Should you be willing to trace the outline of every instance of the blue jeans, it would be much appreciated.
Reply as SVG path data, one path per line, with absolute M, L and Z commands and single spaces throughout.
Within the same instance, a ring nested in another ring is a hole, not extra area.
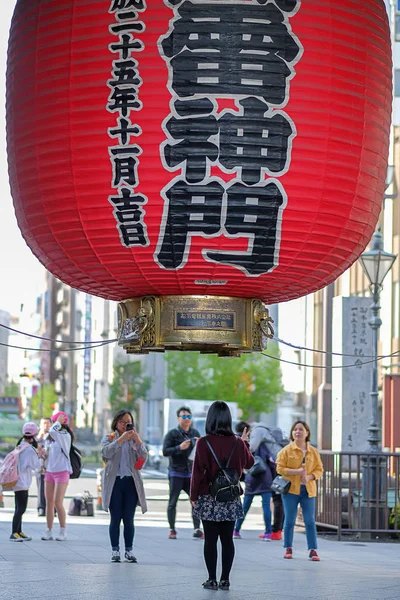
M 111 518 L 109 528 L 109 532 L 112 550 L 119 550 L 120 525 L 122 519 L 124 528 L 124 539 L 126 551 L 132 550 L 133 546 L 134 530 L 134 517 L 136 506 L 138 501 L 138 497 L 135 485 L 132 477 L 117 477 L 113 489 L 109 507 Z
M 263 514 L 265 526 L 265 533 L 271 533 L 272 531 L 271 521 L 272 519 L 270 503 L 271 501 L 272 493 L 266 492 L 261 494 L 262 502 Z M 241 527 L 248 512 L 251 506 L 254 496 L 249 494 L 244 496 L 244 500 L 243 505 L 244 516 L 242 519 L 238 519 L 235 524 L 235 531 L 240 531 Z
M 300 495 L 290 494 L 282 495 L 284 510 L 284 548 L 291 548 L 293 544 L 293 538 L 298 506 L 299 503 L 301 505 L 306 532 L 308 550 L 317 549 L 317 534 L 315 520 L 315 497 L 309 498 L 305 485 L 300 485 Z

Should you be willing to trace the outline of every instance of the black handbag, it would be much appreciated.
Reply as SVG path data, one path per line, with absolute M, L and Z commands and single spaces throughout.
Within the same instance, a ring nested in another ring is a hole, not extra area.
M 288 493 L 290 489 L 291 483 L 292 482 L 279 475 L 274 478 L 274 479 L 271 485 L 271 488 L 275 493 L 284 495 Z
M 267 467 L 264 460 L 263 460 L 261 456 L 257 455 L 255 455 L 254 460 L 254 465 L 248 470 L 248 474 L 252 476 L 252 477 L 256 477 L 261 475 L 266 472 L 267 468 Z
M 205 438 L 207 444 L 219 468 L 219 471 L 214 479 L 210 484 L 210 494 L 216 501 L 223 502 L 228 502 L 239 498 L 241 490 L 239 479 L 239 475 L 236 469 L 229 468 L 230 461 L 233 455 L 235 449 L 238 442 L 238 437 L 236 440 L 225 466 L 222 467 L 209 441 Z

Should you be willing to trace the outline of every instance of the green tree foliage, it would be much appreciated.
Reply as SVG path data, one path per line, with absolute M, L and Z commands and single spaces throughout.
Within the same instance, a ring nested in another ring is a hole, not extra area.
M 114 364 L 113 371 L 113 380 L 110 389 L 110 406 L 113 413 L 123 408 L 128 409 L 137 414 L 137 401 L 141 399 L 145 399 L 151 383 L 151 378 L 144 375 L 141 361 L 133 361 L 129 362 L 119 362 Z
M 19 397 L 20 395 L 20 387 L 17 383 L 12 380 L 11 382 L 7 382 L 5 389 L 4 396 L 13 397 Z
M 38 389 L 37 393 L 33 397 L 31 403 L 30 418 L 36 421 L 43 417 L 49 417 L 53 414 L 54 410 L 54 404 L 60 399 L 55 391 L 53 384 L 44 384 L 43 387 Z
M 243 355 L 239 358 L 221 358 L 215 355 L 203 355 L 192 352 L 172 352 L 167 355 L 168 371 L 168 385 L 178 398 L 235 401 L 242 410 L 244 419 L 257 419 L 262 412 L 270 412 L 276 404 L 279 394 L 283 392 L 280 367 L 278 361 L 259 354 Z M 270 342 L 267 353 L 277 357 L 279 353 L 277 345 Z

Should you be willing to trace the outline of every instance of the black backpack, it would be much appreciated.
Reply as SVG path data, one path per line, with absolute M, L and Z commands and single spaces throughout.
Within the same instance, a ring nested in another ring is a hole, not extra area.
M 69 457 L 71 464 L 72 472 L 70 475 L 70 479 L 77 479 L 80 477 L 82 470 L 82 464 L 81 453 L 79 449 L 71 443 Z M 62 452 L 66 455 L 63 449 Z
M 216 500 L 220 502 L 228 502 L 239 498 L 241 490 L 239 479 L 239 475 L 235 468 L 229 468 L 230 461 L 232 457 L 238 442 L 238 437 L 236 440 L 225 466 L 222 467 L 209 441 L 205 438 L 207 444 L 219 468 L 219 471 L 214 479 L 210 484 L 210 495 Z
M 70 457 L 72 472 L 70 475 L 70 479 L 76 479 L 80 477 L 82 470 L 82 464 L 81 453 L 79 449 L 71 443 L 70 453 Z

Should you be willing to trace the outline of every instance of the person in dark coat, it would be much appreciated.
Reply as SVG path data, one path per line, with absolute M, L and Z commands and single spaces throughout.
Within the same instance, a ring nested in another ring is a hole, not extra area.
M 262 442 L 265 444 L 273 459 L 276 463 L 277 456 L 281 449 L 291 442 L 279 427 L 272 429 L 261 423 L 254 423 L 251 431 L 250 442 L 250 451 L 255 452 Z M 281 494 L 272 492 L 273 512 L 272 541 L 277 541 L 282 540 L 282 533 L 284 518 L 284 512 Z M 263 534 L 258 537 L 262 538 Z
M 256 495 L 260 495 L 262 499 L 262 504 L 265 527 L 265 532 L 258 537 L 264 541 L 271 541 L 272 537 L 272 525 L 271 502 L 272 494 L 271 485 L 274 478 L 276 476 L 275 463 L 272 456 L 264 442 L 262 442 L 254 453 L 254 457 L 258 456 L 264 464 L 266 468 L 263 473 L 253 476 L 249 471 L 245 477 L 245 492 L 243 506 L 244 517 L 236 520 L 233 535 L 233 539 L 241 539 L 240 531 L 246 515 L 249 510 Z
M 176 514 L 176 508 L 180 493 L 183 490 L 189 497 L 192 472 L 192 465 L 191 454 L 200 436 L 199 431 L 192 426 L 192 416 L 190 408 L 186 406 L 181 406 L 177 411 L 178 426 L 167 433 L 164 439 L 163 446 L 163 455 L 169 458 L 169 471 L 168 469 L 170 491 L 167 514 L 170 530 L 169 535 L 169 539 L 177 539 L 177 533 L 175 528 Z M 200 519 L 192 514 L 194 528 L 193 537 L 203 539 L 204 535 L 200 527 Z

